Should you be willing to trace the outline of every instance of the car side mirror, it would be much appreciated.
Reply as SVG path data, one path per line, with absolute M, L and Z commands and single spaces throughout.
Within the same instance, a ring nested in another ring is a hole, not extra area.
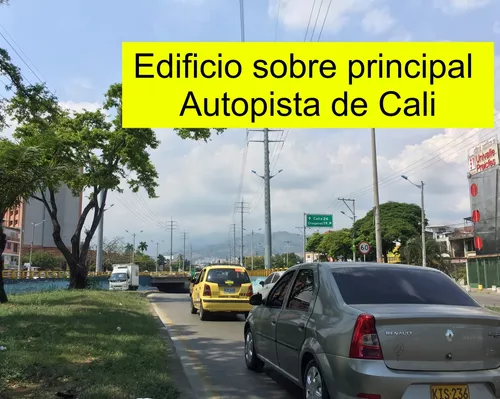
M 259 284 L 263 287 L 265 285 L 264 281 L 260 281 Z
M 258 293 L 250 297 L 249 303 L 253 306 L 257 306 L 261 305 L 263 301 L 262 300 L 262 294 Z

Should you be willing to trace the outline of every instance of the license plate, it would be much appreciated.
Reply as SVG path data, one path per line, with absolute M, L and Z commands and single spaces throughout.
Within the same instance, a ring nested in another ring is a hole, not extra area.
M 470 396 L 469 389 L 468 385 L 431 385 L 431 399 L 471 399 Z
M 225 288 L 224 291 L 227 294 L 234 294 L 235 292 L 235 288 Z

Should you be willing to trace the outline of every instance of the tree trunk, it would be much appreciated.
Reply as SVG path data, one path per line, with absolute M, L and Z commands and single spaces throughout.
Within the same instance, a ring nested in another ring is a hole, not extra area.
M 6 303 L 8 302 L 8 298 L 4 288 L 3 273 L 4 267 L 4 263 L 3 252 L 5 248 L 7 242 L 7 238 L 6 235 L 0 227 L 0 303 Z
M 70 280 L 69 289 L 85 289 L 86 287 L 88 271 L 87 267 L 85 265 L 81 265 L 76 262 L 70 263 Z

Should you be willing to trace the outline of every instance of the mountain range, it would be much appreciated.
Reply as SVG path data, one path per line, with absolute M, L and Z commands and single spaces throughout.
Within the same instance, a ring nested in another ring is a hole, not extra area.
M 301 254 L 303 250 L 303 236 L 297 233 L 291 233 L 284 231 L 272 233 L 272 250 L 273 254 L 286 253 L 297 253 Z M 230 250 L 233 253 L 234 241 L 232 238 L 218 244 L 212 244 L 193 249 L 193 259 L 208 258 L 228 258 Z M 261 233 L 253 233 L 253 250 L 254 256 L 263 256 L 264 250 L 265 236 Z M 252 235 L 248 234 L 243 236 L 244 252 L 244 256 L 251 256 Z M 240 256 L 241 238 L 236 235 L 236 256 Z

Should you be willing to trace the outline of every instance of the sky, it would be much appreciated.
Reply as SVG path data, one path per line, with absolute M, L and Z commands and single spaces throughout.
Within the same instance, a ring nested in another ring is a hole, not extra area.
M 121 81 L 121 42 L 129 41 L 240 41 L 239 0 L 149 0 L 143 4 L 129 0 L 10 0 L 10 6 L 0 8 L 0 46 L 6 48 L 25 76 L 33 82 L 43 80 L 65 106 L 75 109 L 93 109 L 98 108 L 109 85 Z M 232 223 L 240 225 L 240 216 L 234 212 L 236 201 L 245 201 L 248 211 L 244 216 L 244 226 L 247 232 L 264 228 L 263 181 L 251 171 L 262 174 L 264 166 L 262 143 L 246 143 L 245 129 L 231 129 L 206 144 L 182 140 L 170 129 L 157 129 L 157 135 L 162 144 L 150 154 L 159 172 L 158 199 L 148 199 L 145 191 L 135 194 L 127 190 L 109 195 L 108 206 L 113 205 L 105 214 L 104 235 L 108 238 L 120 236 L 130 243 L 133 237 L 125 231 L 138 233 L 137 240 L 150 243 L 150 253 L 154 252 L 153 242 L 159 242 L 160 253 L 169 251 L 170 239 L 164 223 L 171 218 L 177 222 L 174 237 L 174 248 L 181 248 L 183 231 L 193 247 L 227 240 Z M 356 0 L 333 1 L 327 15 L 328 0 L 316 0 L 312 20 L 318 19 L 317 29 L 310 29 L 305 40 L 313 0 L 245 0 L 245 31 L 246 41 L 344 41 L 492 41 L 498 44 L 500 40 L 500 2 L 492 0 Z M 370 131 L 362 129 L 287 129 L 272 133 L 272 139 L 283 142 L 271 144 L 271 168 L 274 173 L 283 170 L 271 180 L 272 230 L 299 233 L 296 228 L 302 225 L 303 213 L 333 213 L 335 228 L 349 227 L 352 221 L 340 211 L 349 212 L 338 197 L 355 198 L 356 216 L 361 219 L 373 206 Z M 400 177 L 403 173 L 416 183 L 424 180 L 426 216 L 431 224 L 463 225 L 463 218 L 470 215 L 467 178 L 467 149 L 497 133 L 492 129 L 377 129 L 377 141 L 380 202 L 397 201 L 421 204 L 419 190 Z M 496 48 L 496 109 L 500 109 L 499 90 L 500 49 Z M 260 140 L 259 132 L 252 132 L 249 139 Z M 5 39 L 14 45 L 20 57 L 8 46 Z M 324 30 L 319 35 L 325 17 Z

